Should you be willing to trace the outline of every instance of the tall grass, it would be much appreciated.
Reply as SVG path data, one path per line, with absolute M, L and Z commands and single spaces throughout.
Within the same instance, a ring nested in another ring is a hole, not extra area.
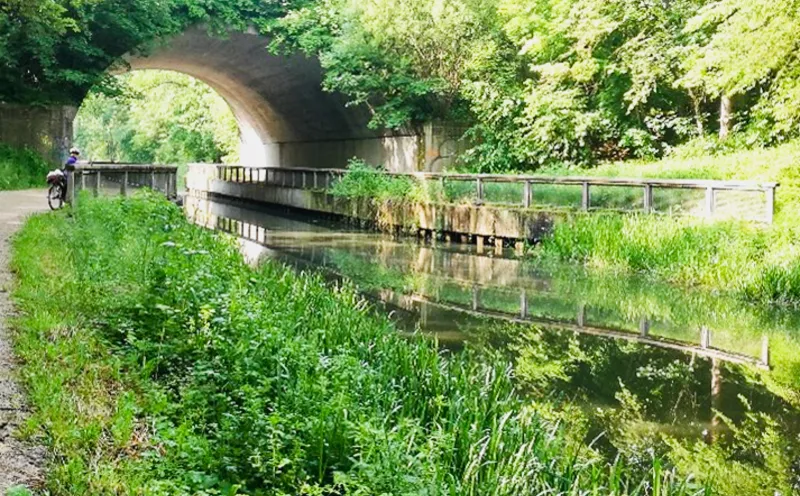
M 33 151 L 25 149 L 19 149 L 0 143 L 0 191 L 23 189 L 46 186 L 45 178 L 51 166 Z
M 25 433 L 42 438 L 53 454 L 46 490 L 51 494 L 352 494 L 509 495 L 528 494 L 696 494 L 702 490 L 655 461 L 632 468 L 622 459 L 606 461 L 566 424 L 538 414 L 534 403 L 519 398 L 506 359 L 469 352 L 445 356 L 430 339 L 402 339 L 388 320 L 375 317 L 351 288 L 330 289 L 319 279 L 270 263 L 255 271 L 244 264 L 233 243 L 188 224 L 178 209 L 161 200 L 146 198 L 109 200 L 82 198 L 72 217 L 54 214 L 32 218 L 15 240 L 13 265 L 20 278 L 14 294 L 23 315 L 16 323 L 16 349 L 25 362 L 23 371 L 34 409 Z

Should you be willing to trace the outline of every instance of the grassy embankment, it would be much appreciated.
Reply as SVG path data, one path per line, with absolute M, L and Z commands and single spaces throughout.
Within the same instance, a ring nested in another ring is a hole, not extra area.
M 98 200 L 84 198 L 71 218 L 61 213 L 33 217 L 15 239 L 13 265 L 20 279 L 14 293 L 22 315 L 16 322 L 16 350 L 25 363 L 23 373 L 34 411 L 23 433 L 40 439 L 53 454 L 47 480 L 49 494 L 352 494 L 604 494 L 698 494 L 664 468 L 664 462 L 651 459 L 629 466 L 622 460 L 608 461 L 584 443 L 584 431 L 537 412 L 537 405 L 518 396 L 507 360 L 471 352 L 444 356 L 429 339 L 402 339 L 388 320 L 374 316 L 352 289 L 331 289 L 316 278 L 270 263 L 254 270 L 244 264 L 232 241 L 188 224 L 178 209 L 159 199 Z
M 723 291 L 753 302 L 772 305 L 800 306 L 800 223 L 796 214 L 800 209 L 800 184 L 796 165 L 800 157 L 800 142 L 793 142 L 775 148 L 746 151 L 726 155 L 667 159 L 652 163 L 636 162 L 609 163 L 590 170 L 561 169 L 542 172 L 547 174 L 666 178 L 729 179 L 779 181 L 776 222 L 771 227 L 735 220 L 709 222 L 701 218 L 593 213 L 589 215 L 576 212 L 568 215 L 531 254 L 540 261 L 574 262 L 605 272 L 644 274 L 660 280 Z M 405 198 L 422 201 L 437 199 L 456 200 L 469 192 L 460 191 L 466 186 L 448 186 L 443 194 L 435 184 L 422 187 L 399 180 L 371 180 L 361 171 L 334 187 L 334 193 L 344 196 L 371 196 L 381 198 Z M 580 191 L 545 186 L 534 189 L 535 201 L 566 205 L 578 205 Z M 615 206 L 641 204 L 641 191 L 633 190 L 601 191 L 592 200 Z M 499 200 L 519 201 L 520 192 L 498 184 L 493 195 Z M 680 201 L 680 192 L 674 200 Z
M 14 190 L 46 187 L 45 177 L 52 167 L 33 151 L 23 150 L 0 144 L 0 191 L 7 190 Z

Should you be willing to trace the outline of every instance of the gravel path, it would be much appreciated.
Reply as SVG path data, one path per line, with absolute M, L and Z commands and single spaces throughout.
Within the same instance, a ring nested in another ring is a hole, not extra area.
M 14 310 L 11 303 L 9 294 L 12 278 L 8 265 L 10 256 L 10 239 L 14 232 L 20 228 L 27 214 L 47 210 L 46 192 L 38 190 L 31 191 L 0 192 L 0 496 L 4 495 L 7 489 L 16 485 L 35 486 L 40 481 L 44 455 L 43 448 L 27 445 L 15 439 L 14 432 L 25 416 L 25 401 L 14 375 L 16 365 L 12 350 L 9 332 L 5 319 L 13 314 Z

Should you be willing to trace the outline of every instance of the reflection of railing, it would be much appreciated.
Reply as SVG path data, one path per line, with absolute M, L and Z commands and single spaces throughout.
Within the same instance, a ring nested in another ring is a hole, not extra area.
M 778 183 L 770 182 L 701 180 L 687 179 L 663 179 L 592 177 L 571 177 L 523 175 L 471 174 L 441 173 L 404 173 L 376 171 L 374 173 L 397 177 L 406 177 L 420 181 L 437 181 L 442 191 L 447 183 L 466 183 L 474 185 L 473 200 L 482 203 L 488 201 L 484 190 L 487 184 L 514 184 L 522 186 L 521 207 L 528 208 L 534 205 L 536 185 L 558 187 L 579 186 L 581 190 L 580 209 L 587 211 L 593 208 L 591 194 L 593 188 L 600 187 L 641 189 L 641 211 L 652 214 L 655 210 L 654 190 L 697 190 L 705 193 L 703 214 L 710 217 L 714 215 L 718 207 L 717 194 L 724 191 L 764 193 L 764 213 L 754 217 L 768 223 L 772 223 L 774 215 L 775 193 Z M 259 184 L 306 189 L 327 189 L 348 171 L 340 169 L 285 168 L 256 168 L 237 166 L 217 166 L 215 179 L 246 184 Z
M 125 196 L 133 189 L 146 187 L 164 194 L 170 199 L 177 198 L 177 167 L 156 165 L 131 164 L 90 163 L 77 165 L 74 172 L 70 176 L 70 184 L 68 188 L 70 201 L 74 201 L 76 193 L 83 190 L 91 190 L 96 196 L 105 193 L 119 194 Z
M 440 302 L 421 295 L 399 295 L 389 291 L 383 297 L 390 297 L 394 303 L 411 302 L 434 306 L 445 310 L 468 314 L 478 317 L 486 317 L 521 324 L 531 324 L 554 330 L 564 330 L 610 338 L 627 340 L 651 346 L 675 350 L 730 362 L 753 365 L 760 368 L 769 369 L 769 344 L 767 336 L 762 337 L 761 357 L 756 358 L 748 355 L 721 350 L 711 346 L 711 331 L 705 327 L 700 329 L 698 345 L 693 345 L 680 341 L 666 338 L 654 337 L 649 334 L 650 322 L 645 316 L 640 322 L 640 332 L 636 334 L 629 331 L 591 325 L 586 322 L 586 306 L 578 305 L 575 322 L 571 322 L 529 315 L 524 292 L 522 297 L 520 315 L 515 315 L 494 310 L 488 310 L 480 308 L 477 292 L 473 293 L 473 302 L 471 307 L 445 302 Z
M 531 324 L 552 330 L 569 331 L 617 339 L 622 339 L 660 348 L 670 349 L 735 363 L 752 365 L 764 369 L 769 369 L 769 342 L 766 336 L 762 338 L 760 356 L 756 357 L 740 353 L 730 352 L 713 347 L 711 342 L 712 332 L 706 326 L 699 329 L 698 344 L 691 344 L 684 341 L 651 335 L 651 319 L 644 314 L 640 319 L 638 325 L 638 333 L 627 330 L 592 324 L 587 317 L 587 305 L 577 304 L 574 320 L 556 319 L 533 315 L 529 303 L 529 295 L 527 289 L 520 289 L 518 311 L 514 313 L 485 308 L 481 301 L 481 285 L 472 286 L 469 305 L 437 300 L 421 294 L 405 294 L 386 289 L 376 295 L 382 300 L 409 310 L 415 310 L 413 303 L 427 305 L 480 318 L 489 318 L 522 324 Z M 262 226 L 224 217 L 217 217 L 212 227 L 263 245 L 269 245 L 269 230 Z M 343 277 L 347 276 L 323 264 L 322 268 Z

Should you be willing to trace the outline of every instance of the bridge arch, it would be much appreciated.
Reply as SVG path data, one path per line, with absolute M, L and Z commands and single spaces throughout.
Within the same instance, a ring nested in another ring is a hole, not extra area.
M 411 132 L 382 133 L 368 128 L 369 115 L 365 108 L 347 108 L 343 96 L 322 91 L 322 71 L 318 61 L 300 54 L 286 56 L 270 54 L 266 48 L 269 40 L 256 34 L 234 32 L 223 38 L 211 37 L 203 27 L 192 27 L 182 34 L 163 41 L 146 54 L 125 56 L 128 70 L 159 69 L 184 73 L 206 83 L 228 102 L 239 124 L 242 144 L 241 155 L 243 164 L 254 166 L 279 167 L 343 167 L 348 159 L 357 156 L 374 163 L 381 163 L 394 170 L 414 170 L 418 157 L 418 138 Z

